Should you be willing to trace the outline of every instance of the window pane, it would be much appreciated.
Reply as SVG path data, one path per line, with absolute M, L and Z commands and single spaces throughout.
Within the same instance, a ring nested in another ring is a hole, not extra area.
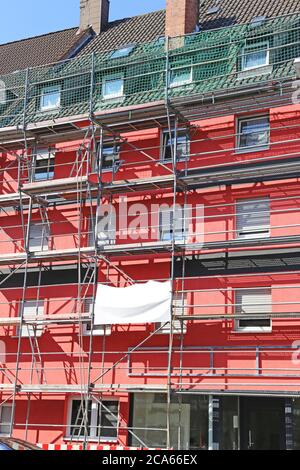
M 106 98 L 113 98 L 123 96 L 123 86 L 124 82 L 123 79 L 115 79 L 111 80 L 107 80 L 104 82 L 103 95 Z
M 116 439 L 118 436 L 118 402 L 112 401 L 103 401 L 105 408 L 99 404 L 98 423 L 98 430 L 97 434 L 99 437 L 99 432 L 101 438 L 105 438 Z M 109 409 L 110 413 L 106 410 Z
M 245 53 L 244 64 L 244 69 L 250 69 L 266 65 L 268 65 L 267 60 L 267 51 L 251 52 L 249 53 L 248 49 Z
M 111 54 L 111 58 L 114 59 L 119 58 L 126 57 L 133 51 L 134 47 L 135 46 L 128 46 L 115 51 Z
M 58 87 L 50 87 L 42 90 L 41 103 L 41 109 L 44 110 L 54 109 L 59 107 L 60 105 L 60 88 Z
M 70 428 L 70 435 L 74 437 L 84 437 L 85 429 L 84 430 L 83 410 L 85 406 L 85 402 L 83 402 L 83 407 L 81 400 L 73 400 L 72 405 L 71 425 Z M 91 413 L 92 403 L 93 402 L 89 401 L 88 408 L 88 414 L 87 419 L 88 423 L 88 434 L 90 437 L 91 431 L 91 427 L 90 429 L 91 421 Z
M 171 446 L 176 449 L 207 449 L 208 443 L 208 398 L 205 396 L 197 397 L 183 397 L 181 406 L 179 406 L 178 398 L 173 398 L 171 406 Z M 145 445 L 149 447 L 165 447 L 167 443 L 167 402 L 166 395 L 146 393 L 148 394 L 135 394 L 133 401 L 133 432 L 141 439 L 142 443 L 136 437 L 132 436 L 132 445 L 137 446 Z M 179 447 L 179 439 L 181 436 L 181 443 Z
M 12 406 L 8 405 L 3 405 L 0 409 L 0 434 L 9 434 L 10 430 L 10 426 L 12 411 Z
M 188 135 L 187 130 L 177 130 L 177 159 L 183 158 L 187 158 L 189 151 L 189 139 Z M 171 132 L 171 137 L 169 131 L 165 131 L 163 135 L 163 153 L 162 158 L 165 160 L 172 160 L 172 148 L 174 148 L 175 136 L 174 131 Z
M 188 68 L 184 68 L 176 70 L 171 71 L 170 84 L 172 87 L 184 85 L 191 82 L 192 80 L 192 70 L 189 66 Z
M 240 140 L 239 138 L 240 143 L 239 147 L 246 147 L 264 146 L 269 144 L 269 139 L 270 127 L 268 118 L 264 118 L 260 119 L 253 119 L 242 121 L 240 123 Z

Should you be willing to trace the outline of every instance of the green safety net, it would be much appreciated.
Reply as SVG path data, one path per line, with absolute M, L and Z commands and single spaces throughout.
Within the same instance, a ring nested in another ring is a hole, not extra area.
M 18 126 L 61 118 L 84 116 L 104 110 L 111 110 L 169 99 L 201 96 L 244 87 L 273 80 L 281 81 L 294 79 L 296 75 L 294 59 L 300 57 L 300 15 L 289 15 L 259 22 L 199 32 L 194 34 L 173 38 L 159 38 L 151 43 L 135 45 L 124 57 L 114 57 L 114 51 L 109 51 L 80 56 L 59 63 L 32 68 L 0 77 L 0 127 Z

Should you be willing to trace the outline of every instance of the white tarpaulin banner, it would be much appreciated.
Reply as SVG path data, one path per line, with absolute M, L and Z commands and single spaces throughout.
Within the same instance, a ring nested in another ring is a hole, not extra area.
M 171 282 L 162 282 L 151 281 L 141 284 L 137 284 L 123 288 L 119 288 L 98 284 L 95 306 L 95 325 L 130 324 L 159 323 L 167 322 L 171 320 Z

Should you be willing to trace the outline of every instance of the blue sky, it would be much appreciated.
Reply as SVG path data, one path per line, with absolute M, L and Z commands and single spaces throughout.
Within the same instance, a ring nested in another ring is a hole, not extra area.
M 79 6 L 80 0 L 13 0 L 5 1 L 1 0 L 1 16 L 0 43 L 4 43 L 53 31 L 67 28 L 75 26 L 79 24 Z M 165 6 L 165 0 L 111 0 L 111 9 L 110 20 L 137 15 L 164 8 Z

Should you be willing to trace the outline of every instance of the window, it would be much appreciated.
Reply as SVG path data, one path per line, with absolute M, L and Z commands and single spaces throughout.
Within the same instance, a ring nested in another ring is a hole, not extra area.
M 241 119 L 238 120 L 238 134 L 237 145 L 238 151 L 255 151 L 264 150 L 269 147 L 270 133 L 270 124 L 268 116 L 262 116 L 260 117 L 256 117 Z
M 159 214 L 159 236 L 161 241 L 173 241 L 173 230 L 174 234 L 175 241 L 179 242 L 183 242 L 187 239 L 188 235 L 188 220 L 186 220 L 186 216 L 185 207 L 176 206 L 175 210 L 175 215 L 174 213 L 173 208 L 167 207 L 161 207 Z M 174 220 L 174 215 L 176 216 Z
M 172 396 L 171 400 L 170 415 L 170 435 L 171 447 L 175 449 L 188 450 L 208 450 L 208 396 L 193 396 L 182 393 L 180 405 L 178 402 L 178 397 Z M 139 447 L 144 446 L 152 448 L 154 447 L 164 448 L 167 444 L 167 395 L 156 393 L 136 393 L 131 395 L 132 421 L 132 427 L 134 430 L 134 435 L 130 437 L 130 445 Z
M 270 202 L 268 198 L 264 199 L 244 200 L 236 202 L 236 234 L 237 238 L 264 238 L 270 236 Z
M 12 414 L 12 405 L 5 405 L 7 404 L 0 406 L 0 435 L 9 435 L 10 431 L 10 427 Z
M 28 319 L 32 320 L 32 319 L 36 320 L 39 317 L 43 317 L 44 311 L 44 300 L 33 300 L 31 301 L 25 301 L 23 307 L 23 318 L 24 320 Z M 35 336 L 40 337 L 43 332 L 43 325 L 32 325 L 26 324 L 21 327 L 22 329 L 21 336 L 26 338 Z M 20 310 L 20 317 L 22 313 Z M 20 306 L 22 309 L 22 304 Z
M 102 96 L 104 100 L 114 99 L 118 98 L 123 97 L 124 93 L 124 78 L 122 77 L 106 77 L 103 79 L 102 90 Z
M 173 303 L 173 317 L 187 315 L 187 298 L 186 294 L 182 293 L 174 294 Z M 179 335 L 187 333 L 186 321 L 183 322 L 176 318 L 173 322 L 173 334 Z M 164 325 L 158 332 L 158 334 L 170 334 L 170 323 L 165 324 L 157 323 L 156 326 L 156 330 L 159 326 Z
M 269 41 L 260 41 L 262 42 L 257 42 L 253 44 L 248 44 L 243 48 L 242 57 L 242 71 L 246 71 L 256 69 L 262 67 L 268 66 L 269 64 L 270 53 L 269 52 Z
M 103 145 L 102 154 L 102 170 L 104 171 L 108 171 L 117 170 L 119 166 L 120 162 L 120 144 L 106 143 Z M 96 160 L 93 169 L 94 171 L 98 171 L 98 167 L 97 162 Z
M 193 72 L 191 67 L 185 67 L 183 68 L 175 69 L 171 71 L 170 76 L 170 87 L 173 88 L 189 84 L 191 84 L 193 80 Z
M 99 216 L 97 222 L 97 246 L 99 247 L 104 245 L 108 245 L 115 244 L 116 240 L 116 217 L 112 210 L 111 212 L 107 211 L 102 215 Z M 89 237 L 88 242 L 89 246 L 95 246 L 95 217 L 91 217 L 89 224 Z
M 55 153 L 49 149 L 41 149 L 37 151 L 34 169 L 34 181 L 42 181 L 49 180 L 53 179 L 54 175 Z
M 43 87 L 41 91 L 40 106 L 41 111 L 49 111 L 54 110 L 59 108 L 61 103 L 61 86 L 59 85 L 56 85 L 52 86 L 47 86 Z
M 236 330 L 240 331 L 261 332 L 270 332 L 272 328 L 271 323 L 271 319 L 266 317 L 265 315 L 272 312 L 271 288 L 258 288 L 256 289 L 240 289 L 235 291 L 235 314 L 245 316 L 245 318 L 239 319 L 236 320 Z M 246 318 L 249 314 L 257 316 L 257 318 Z
M 130 46 L 123 47 L 113 52 L 110 56 L 111 59 L 114 59 L 126 57 L 130 55 L 134 49 L 135 47 L 134 45 L 130 45 Z
M 186 129 L 178 129 L 177 132 L 176 148 L 177 152 L 176 159 L 181 160 L 187 159 L 189 155 L 189 131 Z M 172 149 L 174 149 L 175 139 L 175 131 L 171 131 L 171 135 L 169 130 L 164 130 L 162 134 L 162 152 L 161 159 L 164 161 L 172 161 Z
M 29 250 L 32 251 L 48 251 L 49 247 L 49 240 L 50 232 L 49 225 L 45 223 L 39 222 L 41 223 L 33 223 L 30 228 L 29 243 Z
M 118 436 L 118 418 L 119 406 L 118 401 L 108 400 L 104 400 L 101 404 L 95 401 L 89 400 L 87 413 L 88 429 L 88 438 L 91 440 L 98 440 L 115 441 Z M 74 398 L 71 402 L 71 408 L 69 414 L 69 420 L 68 437 L 79 438 L 79 439 L 84 437 L 84 427 L 83 412 L 86 402 Z
M 106 336 L 111 335 L 111 326 L 107 325 L 94 325 L 93 328 L 93 336 Z M 86 298 L 84 304 L 84 313 L 88 313 L 92 316 L 93 304 L 93 299 L 91 298 Z M 89 336 L 91 331 L 91 323 L 88 323 L 84 325 L 84 335 L 85 335 Z

